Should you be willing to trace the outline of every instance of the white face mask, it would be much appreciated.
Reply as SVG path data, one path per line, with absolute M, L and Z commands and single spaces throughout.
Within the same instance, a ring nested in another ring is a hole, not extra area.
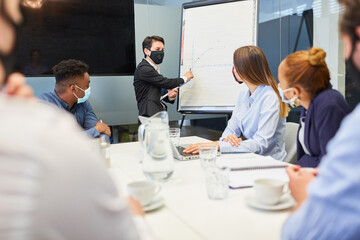
M 80 98 L 74 93 L 73 93 L 77 99 L 77 102 L 78 104 L 83 103 L 88 100 L 89 97 L 91 93 L 91 90 L 90 85 L 88 89 L 84 90 L 76 85 L 74 85 L 78 88 L 83 91 L 84 91 L 85 94 L 84 97 Z
M 284 95 L 284 92 L 287 92 L 292 90 L 294 88 L 290 88 L 283 90 L 278 86 L 278 89 L 282 102 L 289 104 L 292 104 L 292 101 L 291 100 L 287 100 Z
M 296 96 L 295 96 L 289 100 L 286 99 L 284 95 L 284 92 L 290 91 L 294 88 L 290 88 L 283 90 L 278 86 L 279 95 L 280 95 L 282 102 L 289 104 L 290 104 L 290 106 L 294 108 L 295 107 L 301 106 L 300 105 L 300 101 L 298 97 Z

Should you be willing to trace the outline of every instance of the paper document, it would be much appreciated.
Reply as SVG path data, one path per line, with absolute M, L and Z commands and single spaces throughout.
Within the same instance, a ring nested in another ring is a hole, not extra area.
M 285 181 L 289 180 L 284 168 L 290 164 L 280 161 L 276 160 L 271 157 L 267 156 L 262 156 L 254 154 L 223 154 L 217 163 L 218 167 L 228 167 L 232 170 L 229 175 L 229 184 L 230 188 L 239 188 L 252 187 L 255 179 L 262 178 L 274 178 Z
M 192 79 L 191 79 L 187 81 L 186 81 L 182 84 L 179 86 L 173 89 L 178 89 L 190 82 Z M 167 97 L 168 93 L 164 94 L 163 96 L 161 96 L 160 100 L 162 100 Z
M 245 154 L 240 153 L 236 154 L 222 154 L 222 156 L 220 160 L 219 158 L 218 165 L 220 167 L 227 167 L 231 169 L 232 171 L 243 170 L 265 169 L 268 168 L 282 168 L 287 166 L 290 164 L 280 161 L 276 160 L 269 156 L 262 156 L 255 154 L 249 153 L 251 154 Z
M 245 188 L 252 187 L 254 183 L 255 180 L 261 178 L 265 178 L 278 179 L 287 182 L 289 181 L 288 174 L 287 176 L 285 168 L 276 168 L 274 169 L 261 169 L 255 170 L 235 171 L 231 171 L 229 175 L 229 187 L 232 189 Z

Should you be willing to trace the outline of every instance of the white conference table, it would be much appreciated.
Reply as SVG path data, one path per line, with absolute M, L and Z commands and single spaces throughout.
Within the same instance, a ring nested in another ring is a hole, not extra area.
M 291 210 L 273 211 L 266 211 L 254 209 L 246 205 L 244 197 L 252 192 L 253 188 L 230 190 L 228 198 L 224 200 L 208 200 L 205 183 L 205 178 L 198 159 L 189 161 L 176 161 L 174 173 L 169 182 L 163 184 L 160 195 L 164 197 L 166 203 L 162 208 L 146 214 L 145 218 L 151 229 L 157 238 L 161 240 L 196 240 L 200 239 L 215 240 L 250 239 L 281 239 L 281 229 Z M 109 170 L 120 190 L 126 195 L 126 184 L 132 181 L 145 179 L 139 162 L 142 157 L 140 150 L 140 144 L 136 142 L 129 143 L 113 144 L 110 149 L 111 155 L 111 168 Z M 198 137 L 185 137 L 180 140 L 181 145 L 182 144 L 208 141 Z

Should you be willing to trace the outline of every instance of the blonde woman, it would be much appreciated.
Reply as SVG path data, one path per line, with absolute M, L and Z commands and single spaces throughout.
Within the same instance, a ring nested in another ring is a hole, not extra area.
M 267 156 L 271 156 L 275 159 L 282 161 L 286 157 L 285 146 L 285 123 L 289 108 L 287 104 L 282 102 L 278 91 L 278 87 L 270 71 L 265 55 L 261 49 L 255 46 L 246 46 L 238 49 L 234 52 L 233 59 L 234 66 L 233 73 L 235 80 L 240 84 L 245 83 L 249 90 L 240 92 L 230 120 L 219 141 L 210 144 L 216 144 L 221 152 L 255 153 Z M 184 153 L 198 153 L 198 146 L 207 145 L 210 143 L 198 143 L 190 146 L 184 150 Z

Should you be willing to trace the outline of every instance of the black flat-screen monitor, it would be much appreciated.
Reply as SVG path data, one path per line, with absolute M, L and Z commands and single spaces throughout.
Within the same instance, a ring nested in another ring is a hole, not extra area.
M 133 75 L 135 68 L 135 40 L 134 17 L 134 4 L 133 0 L 49 0 L 44 3 L 41 9 L 37 9 L 23 8 L 25 21 L 19 32 L 18 53 L 16 64 L 17 70 L 23 73 L 27 76 L 41 76 L 52 75 L 51 68 L 62 60 L 71 59 L 75 59 L 82 60 L 90 66 L 89 73 L 92 75 Z

